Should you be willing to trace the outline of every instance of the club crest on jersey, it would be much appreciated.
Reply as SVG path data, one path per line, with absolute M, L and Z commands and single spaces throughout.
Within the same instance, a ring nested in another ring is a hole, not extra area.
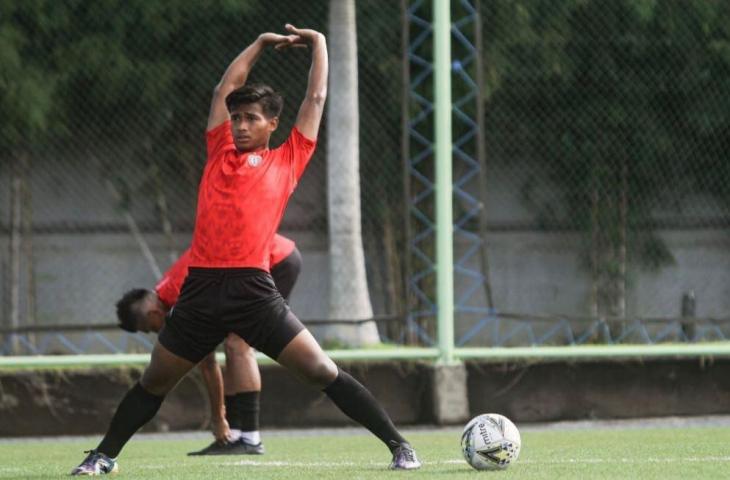
M 247 160 L 250 167 L 256 167 L 260 165 L 262 161 L 262 157 L 259 155 L 249 155 Z

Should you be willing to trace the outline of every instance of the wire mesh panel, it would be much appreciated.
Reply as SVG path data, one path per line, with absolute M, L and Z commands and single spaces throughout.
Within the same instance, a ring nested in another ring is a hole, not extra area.
M 455 106 L 455 161 L 457 238 L 460 279 L 455 294 L 466 306 L 457 312 L 456 336 L 461 345 L 518 345 L 535 343 L 646 342 L 726 338 L 730 294 L 730 6 L 725 2 L 525 0 L 452 1 L 454 59 L 453 78 Z M 204 130 L 212 89 L 231 60 L 262 31 L 282 31 L 286 21 L 328 33 L 328 1 L 68 1 L 0 2 L 0 292 L 0 330 L 29 328 L 21 336 L 3 335 L 2 353 L 31 352 L 45 341 L 55 353 L 76 348 L 137 351 L 144 342 L 125 342 L 126 334 L 102 331 L 109 344 L 74 330 L 66 340 L 44 340 L 38 326 L 114 324 L 114 302 L 130 287 L 152 287 L 160 274 L 190 244 L 197 188 L 205 158 Z M 370 294 L 378 323 L 384 341 L 431 344 L 434 332 L 432 214 L 431 1 L 356 1 L 360 127 L 360 175 L 363 239 Z M 291 304 L 303 319 L 327 319 L 327 129 L 324 121 L 317 151 L 287 209 L 280 231 L 298 242 L 305 266 Z M 311 57 L 303 51 L 264 53 L 249 79 L 269 83 L 285 95 L 284 112 L 271 144 L 280 144 L 291 129 L 305 87 Z
M 600 2 L 544 1 L 512 2 L 484 0 L 480 2 L 452 2 L 452 64 L 454 137 L 454 254 L 469 253 L 465 230 L 478 231 L 476 214 L 469 220 L 476 199 L 484 199 L 486 234 L 482 235 L 489 261 L 479 266 L 472 278 L 486 278 L 484 298 L 474 306 L 465 303 L 475 291 L 466 281 L 455 286 L 457 342 L 461 345 L 519 345 L 541 343 L 642 342 L 726 339 L 727 335 L 728 288 L 730 281 L 730 205 L 728 198 L 730 163 L 727 158 L 730 57 L 728 51 L 730 9 L 726 4 L 707 2 L 679 6 L 676 2 Z M 431 50 L 419 44 L 429 35 L 429 2 L 409 1 L 410 38 L 410 196 L 412 233 L 410 247 L 411 318 L 424 317 L 426 329 L 434 330 L 433 202 L 432 137 L 418 129 L 429 129 L 433 92 L 429 90 Z M 475 183 L 469 175 L 468 126 L 482 119 L 485 161 Z M 478 113 L 468 110 L 470 81 L 480 75 Z M 471 46 L 477 50 L 485 71 L 475 72 L 469 56 Z M 481 38 L 469 21 L 472 8 L 481 15 Z M 456 262 L 454 274 L 466 275 L 472 265 Z M 432 342 L 422 334 L 420 342 Z
M 0 259 L 3 301 L 0 328 L 115 323 L 114 304 L 129 287 L 153 287 L 159 276 L 189 245 L 194 219 L 198 183 L 205 159 L 204 131 L 212 91 L 230 61 L 263 31 L 283 32 L 286 22 L 328 33 L 328 1 L 303 2 L 289 1 L 135 2 L 104 0 L 97 2 L 41 2 L 3 2 L 0 6 L 0 56 L 2 60 L 0 112 L 4 120 L 0 129 Z M 399 309 L 401 272 L 388 261 L 398 257 L 399 239 L 396 226 L 401 223 L 399 136 L 400 5 L 358 2 L 357 25 L 360 56 L 362 201 L 366 259 L 377 316 L 393 314 Z M 295 240 L 304 254 L 304 268 L 291 302 L 302 318 L 327 318 L 327 268 L 326 125 L 324 121 L 315 155 L 289 205 L 280 231 Z M 292 127 L 305 90 L 311 55 L 304 51 L 271 52 L 263 54 L 248 79 L 269 84 L 282 93 L 286 104 L 271 145 L 281 144 Z M 19 346 L 42 332 L 14 340 L 2 353 L 16 350 L 37 353 Z M 105 331 L 111 342 L 121 346 L 125 334 Z
M 488 215 L 496 308 L 504 311 L 628 318 L 680 318 L 683 294 L 697 296 L 692 316 L 727 317 L 730 256 L 729 160 L 730 50 L 728 23 L 730 8 L 723 2 L 698 2 L 680 5 L 675 2 L 514 2 L 482 2 L 486 75 L 486 111 Z M 627 334 L 631 321 L 609 321 L 610 338 L 626 341 L 647 341 Z M 579 337 L 594 324 L 588 321 L 574 324 Z M 665 326 L 646 324 L 652 340 Z M 674 334 L 662 340 L 680 338 Z

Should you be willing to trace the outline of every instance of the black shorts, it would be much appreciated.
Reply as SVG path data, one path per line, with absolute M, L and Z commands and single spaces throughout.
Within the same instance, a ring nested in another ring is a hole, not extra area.
M 284 348 L 305 327 L 291 311 L 276 287 L 270 274 L 262 270 L 250 268 L 203 268 L 191 267 L 182 287 L 179 298 L 158 338 L 161 344 L 171 352 L 192 362 L 197 363 L 215 348 L 230 333 L 235 333 L 253 347 L 275 360 Z

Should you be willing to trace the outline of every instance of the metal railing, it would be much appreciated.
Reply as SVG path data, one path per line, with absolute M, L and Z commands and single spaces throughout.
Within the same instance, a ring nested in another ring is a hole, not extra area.
M 623 318 L 611 317 L 597 318 L 563 315 L 528 315 L 494 311 L 471 329 L 456 339 L 455 348 L 472 348 L 476 346 L 495 348 L 526 346 L 540 347 L 551 346 L 607 345 L 722 342 L 730 340 L 730 318 Z M 150 352 L 154 342 L 152 335 L 120 331 L 114 324 L 76 325 L 30 326 L 13 329 L 0 329 L 0 355 L 18 355 L 121 354 Z M 390 332 L 394 337 L 383 336 L 384 347 L 403 344 L 408 333 L 402 318 L 394 316 L 380 316 L 373 319 L 381 332 Z M 352 320 L 313 319 L 302 322 L 313 331 L 316 327 L 340 324 L 353 324 Z M 372 320 L 364 319 L 353 323 L 364 323 Z M 331 348 L 338 345 L 324 345 Z

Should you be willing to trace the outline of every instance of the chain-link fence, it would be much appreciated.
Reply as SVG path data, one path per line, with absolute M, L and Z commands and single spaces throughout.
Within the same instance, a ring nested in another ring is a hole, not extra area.
M 472 179 L 467 192 L 484 201 L 489 272 L 475 259 L 470 268 L 489 275 L 492 303 L 483 297 L 482 302 L 498 312 L 516 315 L 483 315 L 471 319 L 467 307 L 459 317 L 456 336 L 466 345 L 500 345 L 584 342 L 646 342 L 726 338 L 730 333 L 730 188 L 730 7 L 727 3 L 658 1 L 510 2 L 485 0 L 476 5 L 481 15 L 482 41 L 477 45 L 476 34 L 465 22 L 459 33 L 473 39 L 484 64 L 483 78 L 485 151 L 485 194 Z M 463 195 L 455 194 L 455 216 L 470 207 Z M 469 84 L 455 80 L 454 95 L 460 97 Z M 468 1 L 453 7 L 456 26 Z M 456 241 L 457 258 L 470 244 Z M 463 49 L 455 33 L 455 57 Z M 459 179 L 459 157 L 455 155 L 455 177 Z M 455 138 L 461 135 L 455 114 Z
M 328 2 L 265 2 L 251 1 L 175 2 L 131 2 L 106 0 L 98 2 L 4 2 L 0 8 L 0 54 L 3 60 L 1 109 L 3 117 L 0 210 L 3 310 L 1 328 L 115 323 L 114 303 L 130 287 L 152 287 L 159 276 L 189 244 L 194 220 L 197 186 L 205 159 L 204 132 L 212 89 L 231 60 L 262 31 L 282 32 L 286 22 L 328 33 Z M 369 252 L 380 252 L 397 219 L 382 221 L 394 196 L 402 204 L 398 180 L 402 177 L 398 151 L 399 139 L 400 4 L 362 1 L 357 7 L 358 40 L 361 51 L 359 85 L 361 96 L 361 158 L 376 158 L 375 162 L 362 161 L 364 242 Z M 324 121 L 318 150 L 290 203 L 280 232 L 296 241 L 304 256 L 304 267 L 291 303 L 302 319 L 327 319 L 327 202 L 325 154 L 328 128 Z M 272 52 L 262 55 L 248 80 L 269 83 L 284 95 L 285 105 L 279 128 L 272 138 L 273 146 L 283 142 L 292 126 L 305 89 L 311 56 L 304 51 Z M 394 295 L 384 277 L 394 274 L 384 262 L 368 262 L 373 288 L 371 298 L 377 315 L 393 313 Z M 85 351 L 94 351 L 96 340 L 79 331 L 43 347 L 48 351 L 77 351 L 68 345 L 82 343 Z M 33 349 L 14 340 L 4 351 Z M 128 349 L 124 335 L 114 338 L 113 330 L 104 335 Z
M 458 310 L 457 336 L 467 345 L 533 343 L 554 331 L 553 343 L 605 339 L 595 320 L 602 317 L 611 339 L 646 341 L 631 319 L 658 318 L 657 327 L 640 321 L 650 341 L 683 337 L 725 338 L 730 287 L 730 7 L 721 2 L 604 2 L 484 0 L 464 3 L 478 7 L 480 31 L 463 28 L 483 62 L 481 77 L 475 71 L 476 61 L 465 66 L 478 80 L 480 108 L 466 109 L 467 115 L 479 115 L 485 140 L 481 173 L 459 187 L 483 204 L 485 225 L 471 219 L 461 226 L 480 238 L 480 255 L 466 265 L 490 286 L 470 301 L 490 314 Z M 286 21 L 328 33 L 328 1 L 257 1 L 161 2 L 156 1 L 0 2 L 0 205 L 1 329 L 115 323 L 113 304 L 130 287 L 152 287 L 158 276 L 190 244 L 197 186 L 204 161 L 203 132 L 212 90 L 231 59 L 262 31 L 281 31 Z M 408 223 L 413 197 L 408 196 L 412 173 L 407 166 L 407 124 L 416 114 L 406 73 L 416 74 L 408 44 L 420 40 L 407 10 L 418 1 L 357 1 L 362 227 L 371 300 L 376 315 L 396 318 L 379 326 L 385 340 L 420 341 L 401 332 L 408 310 L 421 308 L 407 287 L 423 259 L 413 261 L 409 241 L 421 234 L 423 222 Z M 302 319 L 326 319 L 328 278 L 325 119 L 317 153 L 289 205 L 280 231 L 295 240 L 304 256 L 304 267 L 291 304 Z M 270 83 L 285 96 L 284 115 L 271 143 L 279 144 L 291 128 L 305 85 L 310 56 L 300 52 L 264 53 L 249 79 Z M 52 339 L 3 335 L 0 353 L 146 350 L 149 344 L 109 331 L 102 336 L 80 332 Z M 685 316 L 716 319 L 657 337 L 683 310 Z M 472 205 L 457 195 L 454 212 L 468 211 Z M 457 295 L 471 288 L 457 279 Z M 457 252 L 471 247 L 457 239 Z
M 495 163 L 500 158 L 512 173 L 508 182 L 520 195 L 534 221 L 554 238 L 543 244 L 549 260 L 541 270 L 545 307 L 531 312 L 569 313 L 621 319 L 607 323 L 608 338 L 620 341 L 691 339 L 696 335 L 714 340 L 730 333 L 727 322 L 704 321 L 695 332 L 677 322 L 645 322 L 647 335 L 631 319 L 690 317 L 728 319 L 730 276 L 730 160 L 728 156 L 730 97 L 730 10 L 726 3 L 626 2 L 588 2 L 545 11 L 537 7 L 528 19 L 515 10 L 494 7 L 486 41 L 495 66 L 509 57 L 511 65 L 499 79 L 506 88 L 494 90 L 487 125 Z M 506 15 L 515 15 L 520 27 L 501 42 L 488 40 L 503 30 L 498 21 Z M 688 298 L 696 297 L 696 307 L 687 308 Z M 576 275 L 585 280 L 578 285 L 572 280 Z M 604 342 L 606 335 L 594 334 Z

